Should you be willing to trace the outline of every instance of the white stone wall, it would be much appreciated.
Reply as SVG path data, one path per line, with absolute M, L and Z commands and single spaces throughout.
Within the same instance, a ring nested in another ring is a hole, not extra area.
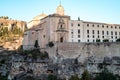
M 77 58 L 77 57 L 79 58 L 81 62 L 85 60 L 87 57 L 91 56 L 95 56 L 100 58 L 101 57 L 109 56 L 108 57 L 116 56 L 120 56 L 120 43 L 58 43 L 57 45 L 56 43 L 54 47 L 47 50 L 50 56 L 51 57 L 55 57 L 56 59 L 56 54 L 57 52 L 63 59 L 64 58 Z M 57 51 L 57 47 L 58 49 L 58 53 Z
M 116 39 L 120 38 L 120 25 L 114 24 L 99 23 L 93 22 L 79 21 L 75 20 L 77 21 L 73 20 L 70 20 L 69 23 L 69 36 L 70 34 L 69 38 L 69 42 L 79 42 L 78 40 L 80 39 L 81 42 L 96 42 L 96 39 L 100 39 L 101 41 L 101 42 L 105 39 L 109 39 L 110 42 L 115 42 L 116 40 Z M 78 38 L 78 30 L 79 28 L 81 32 L 80 35 L 81 38 Z M 86 31 L 89 30 L 89 33 Z M 80 24 L 80 26 L 77 25 Z M 73 32 L 73 34 L 70 33 Z M 94 30 L 94 34 L 93 32 Z M 103 33 L 104 31 L 104 35 Z
M 82 21 L 74 20 L 70 20 L 69 23 L 69 42 L 80 42 L 78 41 L 83 42 L 84 42 L 84 33 L 83 35 L 84 31 L 83 26 L 83 22 Z M 78 32 L 78 30 L 79 30 L 79 31 Z

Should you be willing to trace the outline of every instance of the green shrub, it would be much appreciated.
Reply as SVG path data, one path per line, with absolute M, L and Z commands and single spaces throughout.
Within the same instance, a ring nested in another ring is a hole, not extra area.
M 96 42 L 100 42 L 100 39 L 96 39 Z
M 108 39 L 104 39 L 103 42 L 109 42 L 109 40 Z
M 49 48 L 50 47 L 53 47 L 54 45 L 54 43 L 52 41 L 48 43 Z
M 120 38 L 119 37 L 116 41 L 116 42 L 120 42 Z

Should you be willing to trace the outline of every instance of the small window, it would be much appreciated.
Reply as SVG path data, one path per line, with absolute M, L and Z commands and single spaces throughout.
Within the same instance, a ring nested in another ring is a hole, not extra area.
M 73 34 L 73 29 L 71 29 L 71 34 Z
M 113 28 L 113 26 L 110 27 Z
M 101 37 L 104 38 L 104 36 Z
M 94 39 L 94 34 L 93 37 Z
M 34 34 L 34 32 L 31 33 Z
M 87 30 L 87 34 L 89 34 L 89 30 Z
M 89 24 L 86 25 L 89 26 Z
M 102 25 L 102 28 L 104 28 L 104 25 Z
M 89 39 L 86 41 L 89 42 Z
M 80 34 L 80 29 L 78 29 L 78 34 Z
M 98 37 L 99 39 L 99 36 Z
M 60 26 L 61 30 L 62 28 L 62 23 Z
M 111 35 L 113 35 L 113 31 L 111 31 Z
M 94 24 L 92 24 L 92 27 L 94 27 Z
M 80 35 L 78 35 L 78 38 L 80 38 Z
M 109 32 L 107 30 L 107 35 L 109 35 Z
M 95 40 L 92 41 L 95 42 Z
M 115 32 L 115 35 L 117 35 L 117 32 Z
M 108 28 L 108 26 L 105 27 Z
M 110 37 L 113 39 L 113 36 Z
M 94 30 L 92 30 L 93 35 L 94 34 Z
M 96 26 L 99 27 L 99 25 Z
M 80 26 L 80 24 L 77 25 Z
M 116 25 L 115 28 L 116 29 L 117 29 Z
M 80 40 L 77 41 L 80 42 Z
M 99 35 L 99 30 L 97 31 L 98 33 Z
M 86 36 L 89 38 L 89 35 Z
M 73 23 L 71 23 L 71 26 L 73 26 Z
M 104 31 L 102 31 L 102 35 L 104 35 Z
M 45 38 L 45 35 L 42 36 Z

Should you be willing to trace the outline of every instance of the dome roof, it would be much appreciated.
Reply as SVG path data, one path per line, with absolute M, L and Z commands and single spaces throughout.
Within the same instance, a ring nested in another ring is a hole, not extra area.
M 64 15 L 64 8 L 61 4 L 57 7 L 56 12 L 56 13 L 60 15 Z
M 43 13 L 33 18 L 33 20 L 39 20 L 47 16 L 47 15 Z

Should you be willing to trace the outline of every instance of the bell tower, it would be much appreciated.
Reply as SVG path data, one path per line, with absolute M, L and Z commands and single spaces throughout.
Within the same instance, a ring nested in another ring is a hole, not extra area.
M 64 8 L 61 4 L 61 1 L 60 4 L 57 8 L 56 11 L 56 13 L 62 16 L 64 16 Z
M 67 33 L 68 33 L 65 22 L 64 21 L 62 18 L 60 18 L 58 24 L 57 31 L 56 29 L 57 37 L 57 41 L 63 43 L 61 42 L 66 42 L 67 40 Z

